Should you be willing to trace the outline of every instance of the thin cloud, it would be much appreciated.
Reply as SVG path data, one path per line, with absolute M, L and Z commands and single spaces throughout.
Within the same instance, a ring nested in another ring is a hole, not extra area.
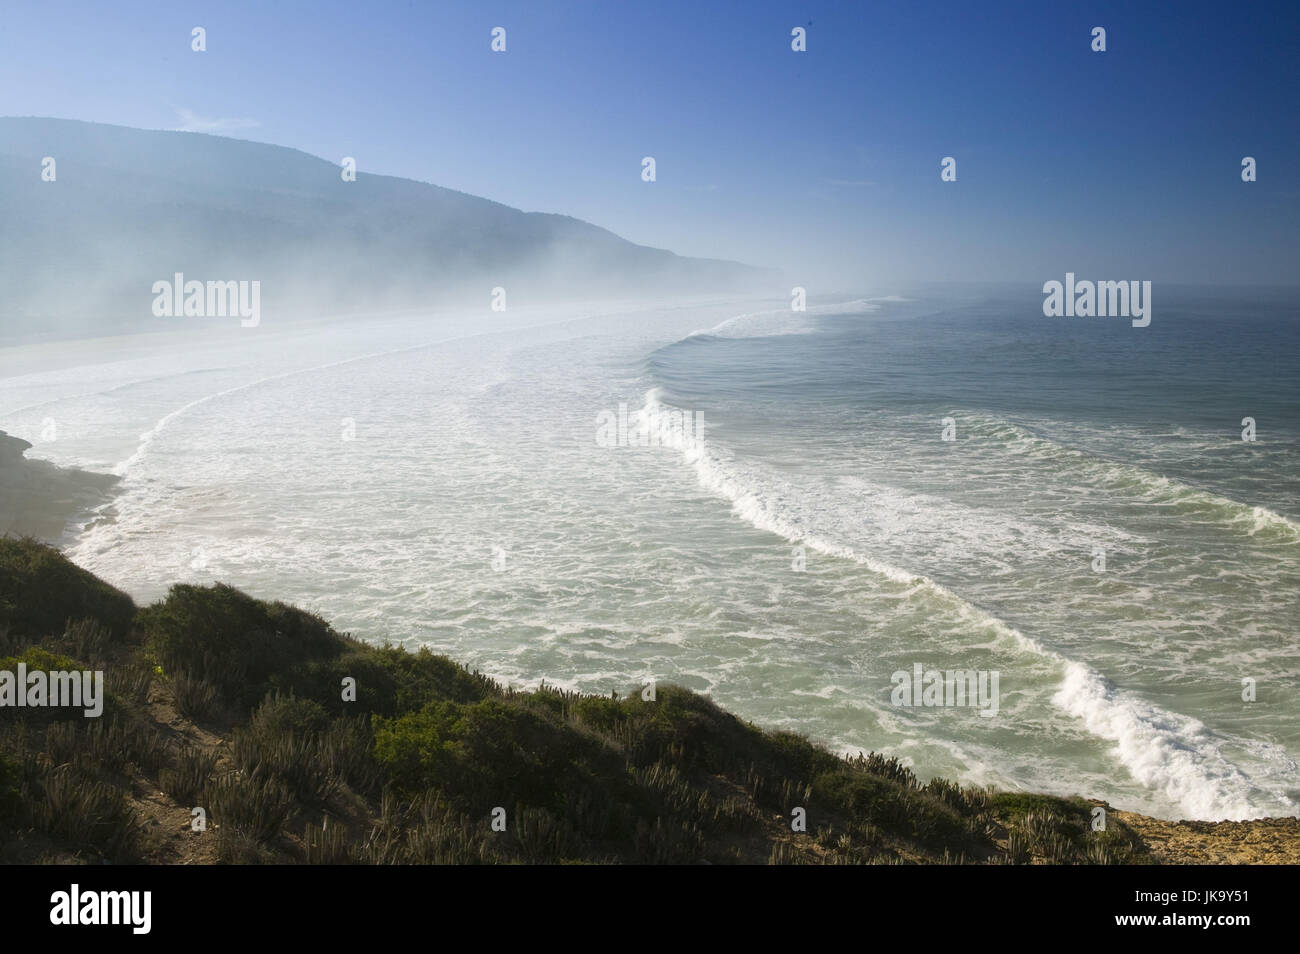
M 224 118 L 210 119 L 199 116 L 187 109 L 176 108 L 182 123 L 175 131 L 200 132 L 207 133 L 228 131 L 258 127 L 260 123 L 254 119 L 242 118 Z
M 838 186 L 857 187 L 865 187 L 878 185 L 875 181 L 869 180 L 852 180 L 827 178 L 823 180 L 829 184 Z

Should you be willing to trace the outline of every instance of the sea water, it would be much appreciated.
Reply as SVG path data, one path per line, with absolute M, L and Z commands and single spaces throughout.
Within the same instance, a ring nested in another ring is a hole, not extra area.
M 68 530 L 65 552 L 142 602 L 162 597 L 171 583 L 226 581 L 257 596 L 297 603 L 362 638 L 430 647 L 508 683 L 630 693 L 652 681 L 690 686 L 757 725 L 800 732 L 840 752 L 881 751 L 903 758 L 921 777 L 1106 798 L 1117 806 L 1175 818 L 1252 818 L 1298 811 L 1300 734 L 1300 324 L 1291 296 L 1257 290 L 1156 287 L 1151 324 L 1137 329 L 1126 319 L 1045 317 L 1036 286 L 891 289 L 812 298 L 803 312 L 786 300 L 518 308 L 502 313 L 362 317 L 282 330 L 268 314 L 257 329 L 173 322 L 156 335 L 0 348 L 0 427 L 34 442 L 29 456 L 119 474 L 118 493 Z M 998 707 L 897 705 L 893 675 L 918 668 L 998 673 Z M 621 405 L 643 414 L 686 414 L 703 440 L 637 442 L 600 439 Z

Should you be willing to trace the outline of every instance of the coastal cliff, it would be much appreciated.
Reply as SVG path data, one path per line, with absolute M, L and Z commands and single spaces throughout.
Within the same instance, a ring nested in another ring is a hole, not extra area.
M 938 778 L 922 784 L 900 761 L 872 753 L 848 761 L 792 733 L 764 731 L 723 711 L 701 695 L 671 685 L 598 697 L 548 688 L 514 691 L 439 655 L 361 642 L 294 606 L 258 600 L 227 586 L 175 585 L 164 600 L 143 608 L 39 541 L 0 538 L 0 672 L 104 672 L 103 716 L 87 719 L 80 708 L 19 707 L 0 693 L 0 863 L 446 863 L 1061 864 L 1294 863 L 1300 860 L 1300 819 L 1173 823 L 1115 810 L 1095 800 L 965 788 Z M 1104 829 L 1095 831 L 1096 806 L 1106 808 Z

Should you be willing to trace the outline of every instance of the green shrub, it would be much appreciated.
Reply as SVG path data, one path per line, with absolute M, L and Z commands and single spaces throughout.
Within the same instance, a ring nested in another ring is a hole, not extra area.
M 0 659 L 0 671 L 12 672 L 16 681 L 19 664 L 25 665 L 29 675 L 34 671 L 53 672 L 57 671 L 81 673 L 89 669 L 84 664 L 67 656 L 36 646 L 30 646 L 19 653 Z M 55 706 L 46 705 L 29 707 L 7 707 L 0 711 L 7 717 L 37 725 L 43 725 L 59 721 L 84 721 L 85 706 Z M 119 707 L 117 701 L 108 693 L 106 684 L 102 687 L 103 695 L 103 709 L 100 718 L 106 718 L 116 713 Z M 15 686 L 19 692 L 25 691 L 27 687 Z
M 152 674 L 147 666 L 137 663 L 114 663 L 106 667 L 106 688 L 110 694 L 137 707 L 146 705 L 152 682 Z
M 565 793 L 624 776 L 622 760 L 599 740 L 533 711 L 494 698 L 467 705 L 450 702 L 432 702 L 419 711 L 394 719 L 375 718 L 375 756 L 396 786 L 409 792 L 436 786 L 467 810 L 519 801 L 530 806 L 561 809 Z
M 320 756 L 333 774 L 344 781 L 353 791 L 363 795 L 373 795 L 380 785 L 382 772 L 374 756 L 374 736 L 368 720 L 364 716 L 350 717 L 335 718 L 325 730 L 320 739 Z
M 59 767 L 47 774 L 39 783 L 39 792 L 34 793 L 32 813 L 33 826 L 78 852 L 91 851 L 117 861 L 130 860 L 135 846 L 134 814 L 122 791 L 108 783 L 84 776 L 70 767 Z
M 108 716 L 92 720 L 72 720 L 53 723 L 45 730 L 45 751 L 52 765 L 72 764 L 82 774 L 88 776 L 109 776 L 123 774 L 132 764 L 146 775 L 154 775 L 166 757 L 162 740 L 158 735 L 133 722 L 125 716 Z
M 178 668 L 172 674 L 168 681 L 179 713 L 197 723 L 206 721 L 220 709 L 220 695 L 217 688 L 186 670 Z
M 308 663 L 339 656 L 348 644 L 319 617 L 284 604 L 260 602 L 223 583 L 208 587 L 179 584 L 172 587 L 166 599 L 141 611 L 138 620 L 152 653 L 166 672 L 181 670 L 215 688 L 223 702 L 247 709 L 275 688 L 293 688 L 293 674 Z
M 267 736 L 292 734 L 304 737 L 314 737 L 322 733 L 328 726 L 331 720 L 321 705 L 315 701 L 277 693 L 266 697 L 250 718 L 247 728 Z
M 271 777 L 283 783 L 297 801 L 311 805 L 324 805 L 335 795 L 338 789 L 338 779 L 320 757 L 318 738 L 305 736 L 265 734 L 254 729 L 236 729 L 230 751 L 236 767 L 249 778 Z
M 1007 820 L 1009 844 L 1006 854 L 1010 863 L 1026 863 L 1035 860 L 1048 864 L 1132 864 L 1143 860 L 1136 836 L 1114 818 L 1109 818 L 1105 831 L 1093 831 L 1091 826 L 1093 805 L 1083 799 L 1021 793 L 994 793 L 990 799 Z
M 378 660 L 391 676 L 395 689 L 395 705 L 397 713 L 417 712 L 430 702 L 446 700 L 461 703 L 473 703 L 500 694 L 499 687 L 485 677 L 469 672 L 462 666 L 444 656 L 435 655 L 423 647 L 413 653 L 396 646 L 387 646 L 376 650 Z
M 193 807 L 201 796 L 208 783 L 217 760 L 215 755 L 204 752 L 196 747 L 187 745 L 181 749 L 176 759 L 175 767 L 164 769 L 158 774 L 159 787 L 183 806 Z
M 1022 816 L 1034 811 L 1043 812 L 1053 812 L 1060 816 L 1082 818 L 1090 815 L 1090 805 L 1082 798 L 1066 798 L 1050 795 L 1019 792 L 998 792 L 991 795 L 994 810 L 1001 816 Z
M 44 646 L 67 654 L 90 664 L 83 668 L 106 669 L 105 662 L 113 648 L 114 640 L 112 631 L 105 625 L 93 619 L 83 619 L 69 622 L 62 635 L 49 637 L 41 641 Z
M 83 671 L 86 667 L 69 657 L 37 646 L 32 646 L 20 653 L 0 659 L 0 670 L 7 670 L 15 672 L 20 663 L 25 664 L 29 672 L 34 670 L 51 671 Z
M 229 773 L 210 783 L 204 797 L 213 819 L 220 828 L 231 829 L 261 843 L 273 842 L 280 834 L 292 808 L 292 800 L 288 788 L 278 779 L 264 775 L 250 777 L 235 773 Z
M 866 768 L 864 762 L 854 761 L 839 771 L 824 773 L 814 780 L 813 791 L 817 802 L 825 808 L 846 811 L 856 823 L 872 825 L 893 835 L 917 840 L 931 847 L 960 846 L 970 837 L 970 831 L 964 813 L 967 809 L 959 797 L 953 796 L 941 787 L 937 789 L 961 807 L 955 807 L 946 799 L 914 787 L 910 776 L 890 770 L 878 775 Z
M 398 681 L 375 649 L 358 644 L 342 643 L 344 650 L 339 656 L 325 660 L 310 661 L 288 674 L 280 683 L 319 703 L 330 713 L 376 713 L 394 716 L 398 711 Z M 354 680 L 356 699 L 351 702 L 342 701 L 343 681 L 346 677 Z
M 321 734 L 329 719 L 317 703 L 284 696 L 268 697 L 254 712 L 247 725 L 234 729 L 231 745 L 231 754 L 236 768 L 247 778 L 271 777 L 282 782 L 297 800 L 307 804 L 324 804 L 337 792 L 338 779 L 323 754 Z
M 70 620 L 94 619 L 102 623 L 116 640 L 124 639 L 130 628 L 136 607 L 128 596 L 67 560 L 57 549 L 32 539 L 0 537 L 0 618 L 14 633 L 40 638 L 62 633 Z
M 426 865 L 467 865 L 480 864 L 491 857 L 482 826 L 476 832 L 465 819 L 449 809 L 440 814 L 425 814 L 407 831 L 401 851 L 397 856 L 399 863 Z

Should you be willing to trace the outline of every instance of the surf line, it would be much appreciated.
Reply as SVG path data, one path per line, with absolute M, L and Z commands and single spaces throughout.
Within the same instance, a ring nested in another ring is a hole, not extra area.
M 196 399 L 169 413 L 157 421 L 153 427 L 141 435 L 135 452 L 112 468 L 111 473 L 123 478 L 129 469 L 142 459 L 150 444 L 166 426 L 178 417 L 200 405 L 232 394 L 297 375 L 317 372 L 361 361 L 420 351 L 446 344 L 505 333 L 500 329 L 465 335 L 458 335 L 406 347 L 357 355 L 316 366 L 294 369 L 242 384 Z M 613 311 L 606 313 L 597 313 L 546 321 L 509 329 L 514 334 L 543 328 L 560 327 L 572 323 L 636 312 Z
M 1058 652 L 928 576 L 904 570 L 807 531 L 775 512 L 760 490 L 746 484 L 718 463 L 716 446 L 702 453 L 682 453 L 703 488 L 731 503 L 733 513 L 751 525 L 830 556 L 850 560 L 891 581 L 927 590 L 943 599 L 959 617 L 976 626 L 986 628 L 1021 651 L 1038 657 L 1061 669 L 1061 680 L 1050 700 L 1052 706 L 1081 723 L 1090 735 L 1115 744 L 1113 754 L 1136 783 L 1165 797 L 1192 818 L 1245 818 L 1257 815 L 1250 798 L 1255 788 L 1239 767 L 1219 751 L 1224 739 L 1197 720 L 1119 690 L 1098 671 Z M 646 405 L 662 405 L 653 388 L 646 394 Z

